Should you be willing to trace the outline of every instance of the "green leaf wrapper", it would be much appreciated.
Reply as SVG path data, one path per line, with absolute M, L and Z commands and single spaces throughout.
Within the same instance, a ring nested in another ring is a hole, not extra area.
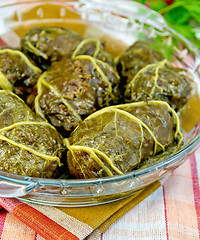
M 0 90 L 0 170 L 3 171 L 20 175 L 34 177 L 53 178 L 58 177 L 63 165 L 62 161 L 62 157 L 65 157 L 65 147 L 63 139 L 53 126 L 43 120 L 30 110 L 26 104 L 16 95 L 8 91 Z
M 167 103 L 160 101 L 150 101 L 148 102 L 142 102 L 111 106 L 98 111 L 92 114 L 83 121 L 71 134 L 69 139 L 65 139 L 66 145 L 69 150 L 67 156 L 68 164 L 71 174 L 78 178 L 95 178 L 123 174 L 132 171 L 146 161 L 151 161 L 151 158 L 157 159 L 162 158 L 162 154 L 172 147 L 174 147 L 173 152 L 176 152 L 184 140 L 180 131 L 179 120 L 176 113 Z
M 38 115 L 47 120 L 56 127 L 60 128 L 62 133 L 66 131 L 72 131 L 82 120 L 84 118 L 98 109 L 111 104 L 112 103 L 116 103 L 120 94 L 118 86 L 120 80 L 118 74 L 114 68 L 108 64 L 90 56 L 86 55 L 78 55 L 73 60 L 64 58 L 60 61 L 53 63 L 50 69 L 42 74 L 37 83 L 37 95 L 35 99 L 35 110 Z

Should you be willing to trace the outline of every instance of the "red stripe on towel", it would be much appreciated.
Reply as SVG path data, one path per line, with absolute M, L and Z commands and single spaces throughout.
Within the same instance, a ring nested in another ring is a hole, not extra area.
M 197 168 L 197 166 L 195 154 L 193 154 L 190 159 L 191 172 L 192 178 L 193 187 L 194 197 L 195 206 L 197 218 L 198 229 L 199 233 L 199 239 L 200 237 L 200 193 L 199 178 Z
M 163 184 L 162 188 L 163 190 L 163 194 L 164 208 L 165 220 L 166 230 L 166 234 L 167 240 L 169 240 L 168 224 L 167 209 L 166 201 L 165 194 L 165 189 Z
M 6 218 L 7 212 L 5 209 L 1 209 L 0 212 L 0 239 L 1 239 L 3 231 Z

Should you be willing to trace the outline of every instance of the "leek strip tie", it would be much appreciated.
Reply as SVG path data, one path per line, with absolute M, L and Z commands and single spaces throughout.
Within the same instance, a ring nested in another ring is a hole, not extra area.
M 133 90 L 134 86 L 134 83 L 141 73 L 145 72 L 144 71 L 149 69 L 152 68 L 156 67 L 155 73 L 155 77 L 153 78 L 154 82 L 154 85 L 151 91 L 150 96 L 150 98 L 153 93 L 156 87 L 157 87 L 162 93 L 163 89 L 157 85 L 158 73 L 159 69 L 168 62 L 167 61 L 166 59 L 162 60 L 161 62 L 157 63 L 150 64 L 146 66 L 139 70 L 135 76 L 133 78 L 127 85 L 125 93 L 126 96 L 128 93 L 128 91 L 131 87 L 131 97 L 132 97 L 134 89 Z
M 125 111 L 118 109 L 111 109 L 111 111 L 117 112 L 126 116 L 131 119 L 135 121 L 147 130 L 154 140 L 155 143 L 154 152 L 155 155 L 157 146 L 158 144 L 163 150 L 164 152 L 165 148 L 159 141 L 158 141 L 153 133 L 146 124 L 139 119 L 133 115 Z
M 40 125 L 49 127 L 55 130 L 56 130 L 54 126 L 53 126 L 47 122 L 41 122 L 25 121 L 21 121 L 23 122 L 18 122 L 11 125 L 7 127 L 5 127 L 1 129 L 0 128 L 0 133 L 5 132 L 3 131 L 8 131 L 14 128 L 19 126 L 30 125 Z
M 116 167 L 115 167 L 111 159 L 105 154 L 99 150 L 85 146 L 75 145 L 69 145 L 69 141 L 66 138 L 65 141 L 67 140 L 68 142 L 65 142 L 68 149 L 71 150 L 79 150 L 84 151 L 92 155 L 97 163 L 106 171 L 109 176 L 111 176 L 113 175 L 110 171 L 103 163 L 96 154 L 97 154 L 103 157 L 107 162 L 113 170 L 119 174 L 124 174 Z M 105 169 L 106 168 L 108 169 Z
M 30 43 L 31 42 L 25 41 L 25 43 L 23 43 L 29 47 L 29 52 L 31 48 L 31 52 L 37 55 L 37 54 L 46 60 L 48 59 L 48 56 L 46 54 L 39 50 Z
M 6 53 L 8 53 L 12 55 L 19 55 L 30 68 L 39 73 L 42 73 L 42 70 L 31 63 L 28 59 L 25 54 L 18 50 L 4 49 L 2 50 L 0 50 L 0 54 L 3 53 L 1 54 Z
M 163 92 L 163 88 L 162 88 L 159 86 L 158 86 L 157 82 L 158 80 L 160 67 L 161 69 L 167 62 L 167 61 L 165 58 L 164 60 L 158 63 L 157 64 L 155 71 L 155 76 L 153 77 L 154 83 L 153 88 L 152 86 L 151 93 L 148 95 L 152 98 L 153 93 L 154 93 L 156 88 L 158 88 L 160 91 L 161 94 Z
M 80 120 L 78 121 L 82 121 L 81 117 L 79 115 L 74 109 L 68 102 L 67 100 L 63 98 L 59 92 L 45 80 L 43 76 L 44 74 L 39 78 L 38 82 L 42 82 L 41 83 L 52 91 L 53 91 L 53 92 L 57 97 L 61 99 L 65 106 L 69 107 L 68 108 L 74 115 L 76 117 Z M 36 106 L 40 105 L 39 104 L 38 101 L 38 99 L 41 95 L 41 90 L 40 88 L 40 92 L 38 96 L 39 96 L 36 100 Z M 41 85 L 37 85 L 40 87 L 41 87 Z M 39 113 L 40 113 L 40 111 L 39 109 Z M 40 107 L 38 108 L 41 109 Z M 43 115 L 44 117 L 44 114 Z
M 103 63 L 103 62 L 92 57 L 88 55 L 81 55 L 77 56 L 73 59 L 78 59 L 82 60 L 82 59 L 86 60 L 84 59 L 91 61 L 91 62 L 101 77 L 103 81 L 107 84 L 108 88 L 108 95 L 110 95 L 114 100 L 114 95 L 112 93 L 112 87 L 110 82 L 108 78 L 104 73 L 100 67 L 99 67 L 97 63 L 99 63 L 105 66 L 109 65 L 105 63 Z M 107 98 L 107 106 L 108 104 L 108 96 L 106 96 Z
M 0 134 L 0 139 L 9 143 L 15 146 L 25 150 L 44 159 L 52 161 L 57 161 L 60 168 L 61 165 L 62 167 L 62 163 L 60 163 L 60 161 L 59 157 L 56 157 L 44 154 L 37 151 L 31 148 L 24 145 L 25 144 L 18 143 Z
M 72 55 L 72 59 L 74 59 L 78 54 L 78 53 L 84 46 L 85 45 L 88 43 L 92 42 L 96 42 L 96 49 L 93 55 L 94 58 L 97 56 L 100 51 L 101 47 L 101 43 L 100 40 L 92 39 L 85 39 L 81 41 L 74 51 Z
M 106 107 L 100 110 L 95 112 L 88 116 L 85 120 L 88 120 L 98 116 L 99 115 L 103 113 L 113 109 L 117 109 L 122 107 L 123 108 L 133 106 L 138 107 L 143 106 L 147 106 L 147 102 L 143 101 L 139 102 L 136 102 L 123 104 L 111 106 Z M 177 135 L 180 135 L 180 139 L 179 142 L 181 143 L 183 139 L 183 136 L 180 130 L 180 121 L 178 116 L 174 109 L 171 107 L 170 106 L 167 102 L 155 100 L 150 100 L 152 101 L 148 101 L 148 105 L 154 105 L 156 104 L 165 105 L 169 111 L 170 112 L 172 113 L 174 118 L 176 122 L 176 128 L 175 137 L 177 137 Z
M 0 71 L 0 87 L 5 90 L 12 91 L 13 91 L 13 86 L 12 85 L 5 75 Z

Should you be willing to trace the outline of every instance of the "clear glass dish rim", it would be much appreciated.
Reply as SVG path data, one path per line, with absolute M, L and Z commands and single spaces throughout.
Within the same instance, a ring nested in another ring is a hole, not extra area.
M 47 184 L 51 186 L 59 185 L 65 183 L 71 186 L 95 185 L 99 183 L 107 183 L 111 182 L 124 181 L 124 180 L 136 178 L 147 175 L 157 170 L 168 166 L 174 163 L 184 157 L 186 152 L 188 155 L 194 153 L 200 145 L 200 132 L 192 139 L 182 148 L 177 152 L 171 156 L 157 163 L 152 166 L 146 167 L 142 169 L 134 170 L 131 172 L 122 175 L 118 175 L 114 176 L 95 179 L 52 179 L 38 178 L 19 175 L 14 174 L 6 172 L 0 171 L 0 175 L 6 176 L 5 178 L 11 181 L 16 179 L 19 183 L 20 180 L 30 182 L 38 182 L 41 184 Z M 79 3 L 84 3 L 88 1 L 76 0 L 33 0 L 29 1 L 25 0 L 21 0 L 20 2 L 8 3 L 10 2 L 4 4 L 0 6 L 0 9 L 7 7 L 18 6 L 24 4 L 50 3 L 57 3 L 55 4 L 64 3 L 70 4 Z M 187 44 L 187 46 L 195 52 L 196 56 L 200 58 L 200 51 L 186 38 L 169 27 L 164 20 L 164 27 L 170 32 L 174 34 Z M 160 14 L 150 9 L 148 11 L 154 14 L 159 16 L 164 19 Z M 137 2 L 132 1 L 133 4 L 136 4 L 142 8 L 146 8 L 145 6 Z M 104 0 L 98 1 L 98 3 L 108 3 Z M 124 3 L 129 1 L 118 0 L 116 1 Z M 199 123 L 196 125 L 200 125 L 200 121 Z M 92 2 L 91 0 L 88 2 Z

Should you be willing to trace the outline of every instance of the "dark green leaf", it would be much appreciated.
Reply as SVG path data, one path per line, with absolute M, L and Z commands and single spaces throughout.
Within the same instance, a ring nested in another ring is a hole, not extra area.
M 155 10 L 153 11 L 158 11 L 166 7 L 168 5 L 163 1 L 154 1 L 156 2 L 151 2 L 150 5 L 151 9 Z
M 194 19 L 197 23 L 200 23 L 200 2 L 199 4 L 195 3 L 191 3 L 185 6 L 185 7 L 189 12 Z
M 167 13 L 165 15 L 166 20 L 170 23 L 173 24 L 186 24 L 189 20 L 190 18 L 191 20 L 191 15 L 189 11 L 184 7 L 182 6 L 178 6 L 180 7 L 177 7 L 171 10 Z

